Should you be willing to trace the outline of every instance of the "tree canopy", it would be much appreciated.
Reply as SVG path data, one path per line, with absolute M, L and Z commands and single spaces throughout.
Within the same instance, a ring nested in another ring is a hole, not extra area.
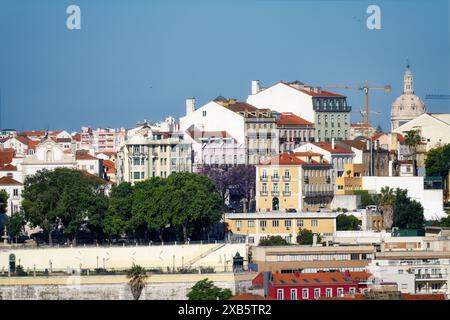
M 189 300 L 227 300 L 232 297 L 232 293 L 230 289 L 223 289 L 218 287 L 214 285 L 214 283 L 206 278 L 197 282 L 192 288 L 190 292 L 186 295 Z
M 423 227 L 425 220 L 424 222 L 423 208 L 421 204 L 407 196 L 407 190 L 403 190 L 398 188 L 395 190 L 394 217 L 394 226 L 403 229 L 420 229 Z
M 427 152 L 427 156 L 425 161 L 426 171 L 426 176 L 438 176 L 445 177 L 448 175 L 450 168 L 450 144 L 446 144 L 446 145 L 431 149 Z
M 260 240 L 259 245 L 260 246 L 280 246 L 289 245 L 289 244 L 283 237 L 279 236 L 271 236 L 267 238 Z
M 312 245 L 314 242 L 314 234 L 311 230 L 307 229 L 300 229 L 297 238 L 297 243 L 301 245 Z M 317 243 L 319 243 L 321 242 L 321 238 L 319 234 L 317 234 Z
M 336 227 L 338 231 L 353 231 L 360 230 L 360 227 L 362 223 L 359 219 L 352 215 L 340 214 L 337 217 L 336 223 Z

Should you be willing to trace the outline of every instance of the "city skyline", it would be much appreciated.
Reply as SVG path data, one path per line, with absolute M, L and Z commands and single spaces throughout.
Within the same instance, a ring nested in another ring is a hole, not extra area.
M 74 131 L 82 126 L 105 127 L 131 127 L 139 120 L 160 120 L 167 116 L 184 117 L 186 97 L 196 97 L 198 107 L 220 95 L 245 101 L 251 90 L 251 80 L 260 80 L 263 86 L 269 86 L 281 80 L 296 80 L 315 85 L 337 84 L 342 85 L 360 85 L 367 79 L 373 85 L 392 84 L 392 93 L 374 92 L 370 95 L 371 108 L 382 113 L 370 117 L 374 126 L 381 124 L 385 131 L 389 130 L 390 106 L 402 92 L 403 76 L 408 60 L 414 77 L 415 91 L 425 102 L 428 112 L 448 112 L 448 101 L 425 100 L 426 94 L 450 94 L 450 34 L 448 1 L 435 1 L 434 7 L 418 1 L 380 1 L 382 30 L 369 30 L 366 25 L 368 1 L 311 2 L 307 1 L 191 1 L 187 2 L 133 1 L 126 5 L 119 1 L 79 1 L 75 2 L 81 9 L 81 30 L 67 30 L 66 25 L 66 9 L 72 2 L 30 1 L 24 4 L 4 0 L 0 6 L 0 38 L 4 41 L 0 62 L 1 111 L 2 127 L 20 130 L 42 129 Z M 348 103 L 353 107 L 352 122 L 359 122 L 358 108 L 364 106 L 364 95 L 358 91 L 330 89 L 348 96 Z

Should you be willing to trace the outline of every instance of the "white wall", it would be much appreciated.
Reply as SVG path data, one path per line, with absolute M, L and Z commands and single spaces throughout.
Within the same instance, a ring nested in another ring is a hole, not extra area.
M 383 187 L 388 186 L 394 189 L 399 188 L 408 190 L 408 196 L 421 203 L 424 208 L 424 215 L 427 220 L 439 219 L 446 216 L 446 215 L 443 209 L 443 195 L 442 190 L 424 190 L 424 177 L 370 177 L 362 176 L 362 189 L 372 191 L 379 193 Z
M 313 123 L 315 122 L 315 113 L 312 104 L 312 96 L 309 95 L 282 83 L 279 83 L 261 91 L 255 95 L 249 95 L 246 102 L 258 108 L 268 108 L 280 112 L 291 112 Z
M 238 143 L 245 143 L 245 132 L 244 117 L 220 105 L 213 101 L 212 101 L 184 117 L 180 118 L 180 130 L 184 131 L 194 124 L 200 131 L 226 131 L 238 141 Z M 203 111 L 206 111 L 206 115 L 203 117 Z

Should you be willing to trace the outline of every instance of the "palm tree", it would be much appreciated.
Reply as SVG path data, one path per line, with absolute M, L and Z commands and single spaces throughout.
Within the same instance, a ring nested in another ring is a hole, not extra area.
M 132 268 L 127 271 L 127 277 L 130 278 L 130 279 L 129 283 L 132 294 L 135 300 L 139 300 L 140 297 L 143 289 L 144 289 L 145 285 L 145 280 L 147 276 L 145 268 L 144 268 L 139 265 L 137 265 L 133 264 Z
M 417 147 L 421 142 L 421 138 L 420 134 L 418 130 L 411 130 L 406 132 L 405 138 L 405 142 L 406 144 L 409 148 L 411 157 L 412 157 L 414 174 L 416 177 L 417 173 L 417 169 L 416 158 Z
M 387 229 L 391 229 L 393 224 L 394 218 L 394 209 L 395 197 L 394 190 L 387 186 L 382 188 L 381 189 L 381 194 L 378 200 L 378 205 L 380 208 L 382 212 L 384 227 Z

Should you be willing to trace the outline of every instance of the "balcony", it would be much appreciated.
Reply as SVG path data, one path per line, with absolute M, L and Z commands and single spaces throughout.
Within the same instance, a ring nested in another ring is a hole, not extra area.
M 271 194 L 273 196 L 279 196 L 280 192 L 278 191 L 272 191 Z
M 289 191 L 283 191 L 283 196 L 287 197 L 291 196 L 291 192 Z
M 268 196 L 268 192 L 266 191 L 260 191 L 260 196 Z
M 415 276 L 416 280 L 446 280 L 447 278 L 447 274 L 416 274 Z
M 274 181 L 279 181 L 279 176 L 277 175 L 273 175 L 272 177 L 271 175 L 271 180 Z
M 265 175 L 261 176 L 260 175 L 260 180 L 265 182 L 268 181 L 268 176 L 263 176 Z
M 287 182 L 291 180 L 291 177 L 289 176 L 283 176 L 283 181 Z

